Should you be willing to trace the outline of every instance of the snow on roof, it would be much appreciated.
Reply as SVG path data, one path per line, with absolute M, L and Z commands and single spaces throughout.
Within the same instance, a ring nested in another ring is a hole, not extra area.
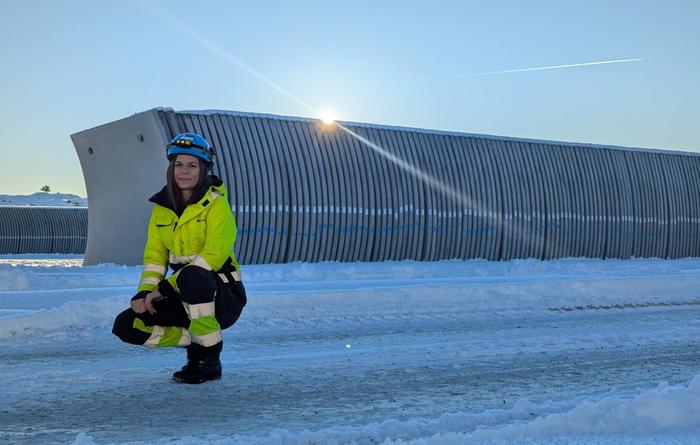
M 494 139 L 504 141 L 509 141 L 533 143 L 552 145 L 562 145 L 572 147 L 580 147 L 657 153 L 697 157 L 700 153 L 689 151 L 653 148 L 633 147 L 577 142 L 550 140 L 471 133 L 400 126 L 377 124 L 338 120 L 337 122 L 347 126 L 361 127 L 386 130 L 413 132 L 438 135 Z M 287 121 L 296 121 L 310 123 L 321 122 L 319 118 L 302 117 L 240 111 L 212 109 L 202 110 L 174 110 L 170 108 L 156 108 L 162 111 L 170 111 L 181 114 L 210 115 L 221 114 L 242 117 L 265 119 L 273 119 Z

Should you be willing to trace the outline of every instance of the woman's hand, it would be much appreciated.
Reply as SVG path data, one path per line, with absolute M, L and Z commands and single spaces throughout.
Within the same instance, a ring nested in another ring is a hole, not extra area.
M 154 290 L 145 296 L 144 303 L 145 310 L 148 310 L 152 315 L 156 313 L 155 307 L 154 309 L 153 303 L 160 300 L 164 298 L 158 290 Z
M 145 302 L 145 298 L 142 298 L 131 301 L 131 308 L 135 313 L 140 314 L 145 312 L 146 310 Z

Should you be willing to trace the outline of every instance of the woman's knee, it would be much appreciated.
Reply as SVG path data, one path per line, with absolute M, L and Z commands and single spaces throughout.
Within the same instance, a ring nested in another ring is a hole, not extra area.
M 226 329 L 234 324 L 238 320 L 247 301 L 245 290 L 242 283 L 230 283 L 225 290 L 221 289 L 216 298 L 216 317 L 222 329 Z
M 134 323 L 137 314 L 132 309 L 126 309 L 118 315 L 115 319 L 112 331 L 112 333 L 123 341 L 130 344 L 141 345 L 148 339 L 149 335 L 134 328 Z

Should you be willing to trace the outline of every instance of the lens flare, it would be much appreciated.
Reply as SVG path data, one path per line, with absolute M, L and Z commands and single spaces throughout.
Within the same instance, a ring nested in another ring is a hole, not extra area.
M 320 114 L 319 118 L 320 118 L 323 124 L 329 126 L 335 124 L 336 118 L 336 116 L 334 112 L 330 110 L 323 110 Z

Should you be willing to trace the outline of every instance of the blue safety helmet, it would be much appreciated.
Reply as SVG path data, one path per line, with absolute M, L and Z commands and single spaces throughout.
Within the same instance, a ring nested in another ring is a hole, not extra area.
M 184 133 L 176 136 L 166 147 L 166 153 L 168 160 L 173 160 L 179 154 L 184 154 L 194 156 L 203 160 L 208 168 L 212 168 L 214 156 L 214 149 L 205 138 L 198 134 L 194 133 Z

